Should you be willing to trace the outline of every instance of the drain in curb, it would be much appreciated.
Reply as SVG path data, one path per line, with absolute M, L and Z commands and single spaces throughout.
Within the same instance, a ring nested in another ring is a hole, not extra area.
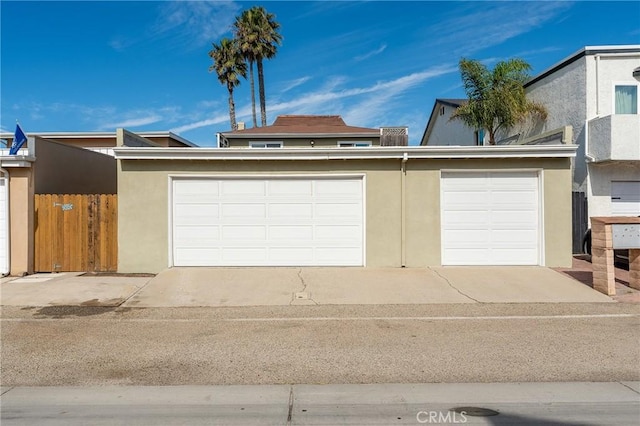
M 499 412 L 491 409 L 479 407 L 456 407 L 449 410 L 451 411 L 463 414 L 474 417 L 484 417 L 495 416 L 499 414 Z

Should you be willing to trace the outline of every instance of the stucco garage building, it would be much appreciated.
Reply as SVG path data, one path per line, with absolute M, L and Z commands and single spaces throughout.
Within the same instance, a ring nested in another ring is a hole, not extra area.
M 570 266 L 572 258 L 571 241 L 571 159 L 575 154 L 575 145 L 549 146 L 433 147 L 389 147 L 334 149 L 225 150 L 216 148 L 115 148 L 118 161 L 119 272 L 158 272 L 171 266 L 318 266 L 419 267 L 443 265 L 523 265 Z

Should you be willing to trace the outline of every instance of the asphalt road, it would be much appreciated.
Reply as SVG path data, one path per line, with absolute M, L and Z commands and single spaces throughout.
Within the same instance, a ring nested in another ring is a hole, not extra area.
M 640 305 L 608 304 L 472 305 L 296 306 L 285 307 L 154 309 L 68 308 L 55 307 L 35 308 L 2 307 L 1 381 L 3 386 L 302 384 L 534 382 L 597 381 L 640 381 Z

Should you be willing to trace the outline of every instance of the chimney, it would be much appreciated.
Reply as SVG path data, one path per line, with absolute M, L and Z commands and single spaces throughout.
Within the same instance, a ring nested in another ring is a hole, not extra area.
M 242 121 L 238 122 L 237 123 L 237 130 L 244 130 L 245 128 L 245 122 L 240 122 Z

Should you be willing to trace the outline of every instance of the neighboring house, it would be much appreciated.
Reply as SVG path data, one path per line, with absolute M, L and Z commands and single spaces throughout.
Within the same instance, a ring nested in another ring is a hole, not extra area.
M 468 101 L 465 99 L 436 99 L 426 127 L 422 137 L 420 145 L 447 146 L 474 146 L 483 145 L 484 135 L 484 131 L 470 131 L 470 129 L 462 120 L 450 119 L 457 108 Z
M 113 156 L 113 148 L 117 146 L 146 147 L 165 149 L 169 147 L 191 147 L 195 145 L 169 132 L 148 132 L 137 134 L 121 128 L 114 132 L 27 133 L 28 139 L 17 155 L 9 155 L 9 148 L 0 150 L 0 274 L 22 275 L 37 272 L 34 268 L 37 249 L 41 249 L 34 237 L 37 224 L 34 199 L 37 194 L 117 194 L 117 163 Z M 0 135 L 8 147 L 12 142 L 14 134 L 5 133 Z
M 565 142 L 576 144 L 578 148 L 573 167 L 572 189 L 574 194 L 574 252 L 580 252 L 582 236 L 588 227 L 588 216 L 640 215 L 640 126 L 639 103 L 640 81 L 640 45 L 615 46 L 586 46 L 563 60 L 530 79 L 525 85 L 527 97 L 544 105 L 549 113 L 545 122 L 529 122 L 510 130 L 499 143 L 548 143 L 548 135 L 558 133 L 557 129 L 572 128 L 572 136 Z M 429 122 L 434 121 L 434 130 L 424 136 L 421 145 L 444 145 L 447 138 L 441 127 L 446 120 L 438 120 L 432 112 Z M 460 136 L 460 129 L 451 125 L 451 144 L 473 144 L 474 136 L 473 129 L 467 128 L 467 136 Z M 585 197 L 588 205 L 588 213 L 581 208 Z
M 22 148 L 17 155 L 9 155 L 8 149 L 0 150 L 1 173 L 0 180 L 0 274 L 5 275 L 21 275 L 34 273 L 35 248 L 34 233 L 37 224 L 35 220 L 34 194 L 57 193 L 84 194 L 95 193 L 113 193 L 117 190 L 116 179 L 116 163 L 113 157 L 41 138 L 29 136 L 26 148 Z
M 306 147 L 267 149 L 173 148 L 114 148 L 118 166 L 118 272 L 158 272 L 173 266 L 328 266 L 379 267 L 423 267 L 445 265 L 518 265 L 571 266 L 571 162 L 576 146 L 567 145 L 475 147 L 343 147 Z
M 27 136 L 37 136 L 49 140 L 63 143 L 69 145 L 88 149 L 112 156 L 114 147 L 119 146 L 191 147 L 197 146 L 195 144 L 171 132 L 166 131 L 148 132 L 133 132 L 120 128 L 113 132 L 29 132 Z M 13 133 L 1 133 L 0 138 L 7 141 L 9 147 L 13 139 Z
M 300 115 L 282 115 L 277 117 L 272 125 L 247 129 L 243 128 L 234 131 L 218 133 L 217 138 L 217 147 L 228 148 L 281 148 L 304 147 L 360 147 L 394 145 L 406 146 L 408 142 L 408 129 L 404 127 L 384 127 L 379 129 L 348 126 L 340 116 Z M 242 123 L 240 127 L 245 127 Z

